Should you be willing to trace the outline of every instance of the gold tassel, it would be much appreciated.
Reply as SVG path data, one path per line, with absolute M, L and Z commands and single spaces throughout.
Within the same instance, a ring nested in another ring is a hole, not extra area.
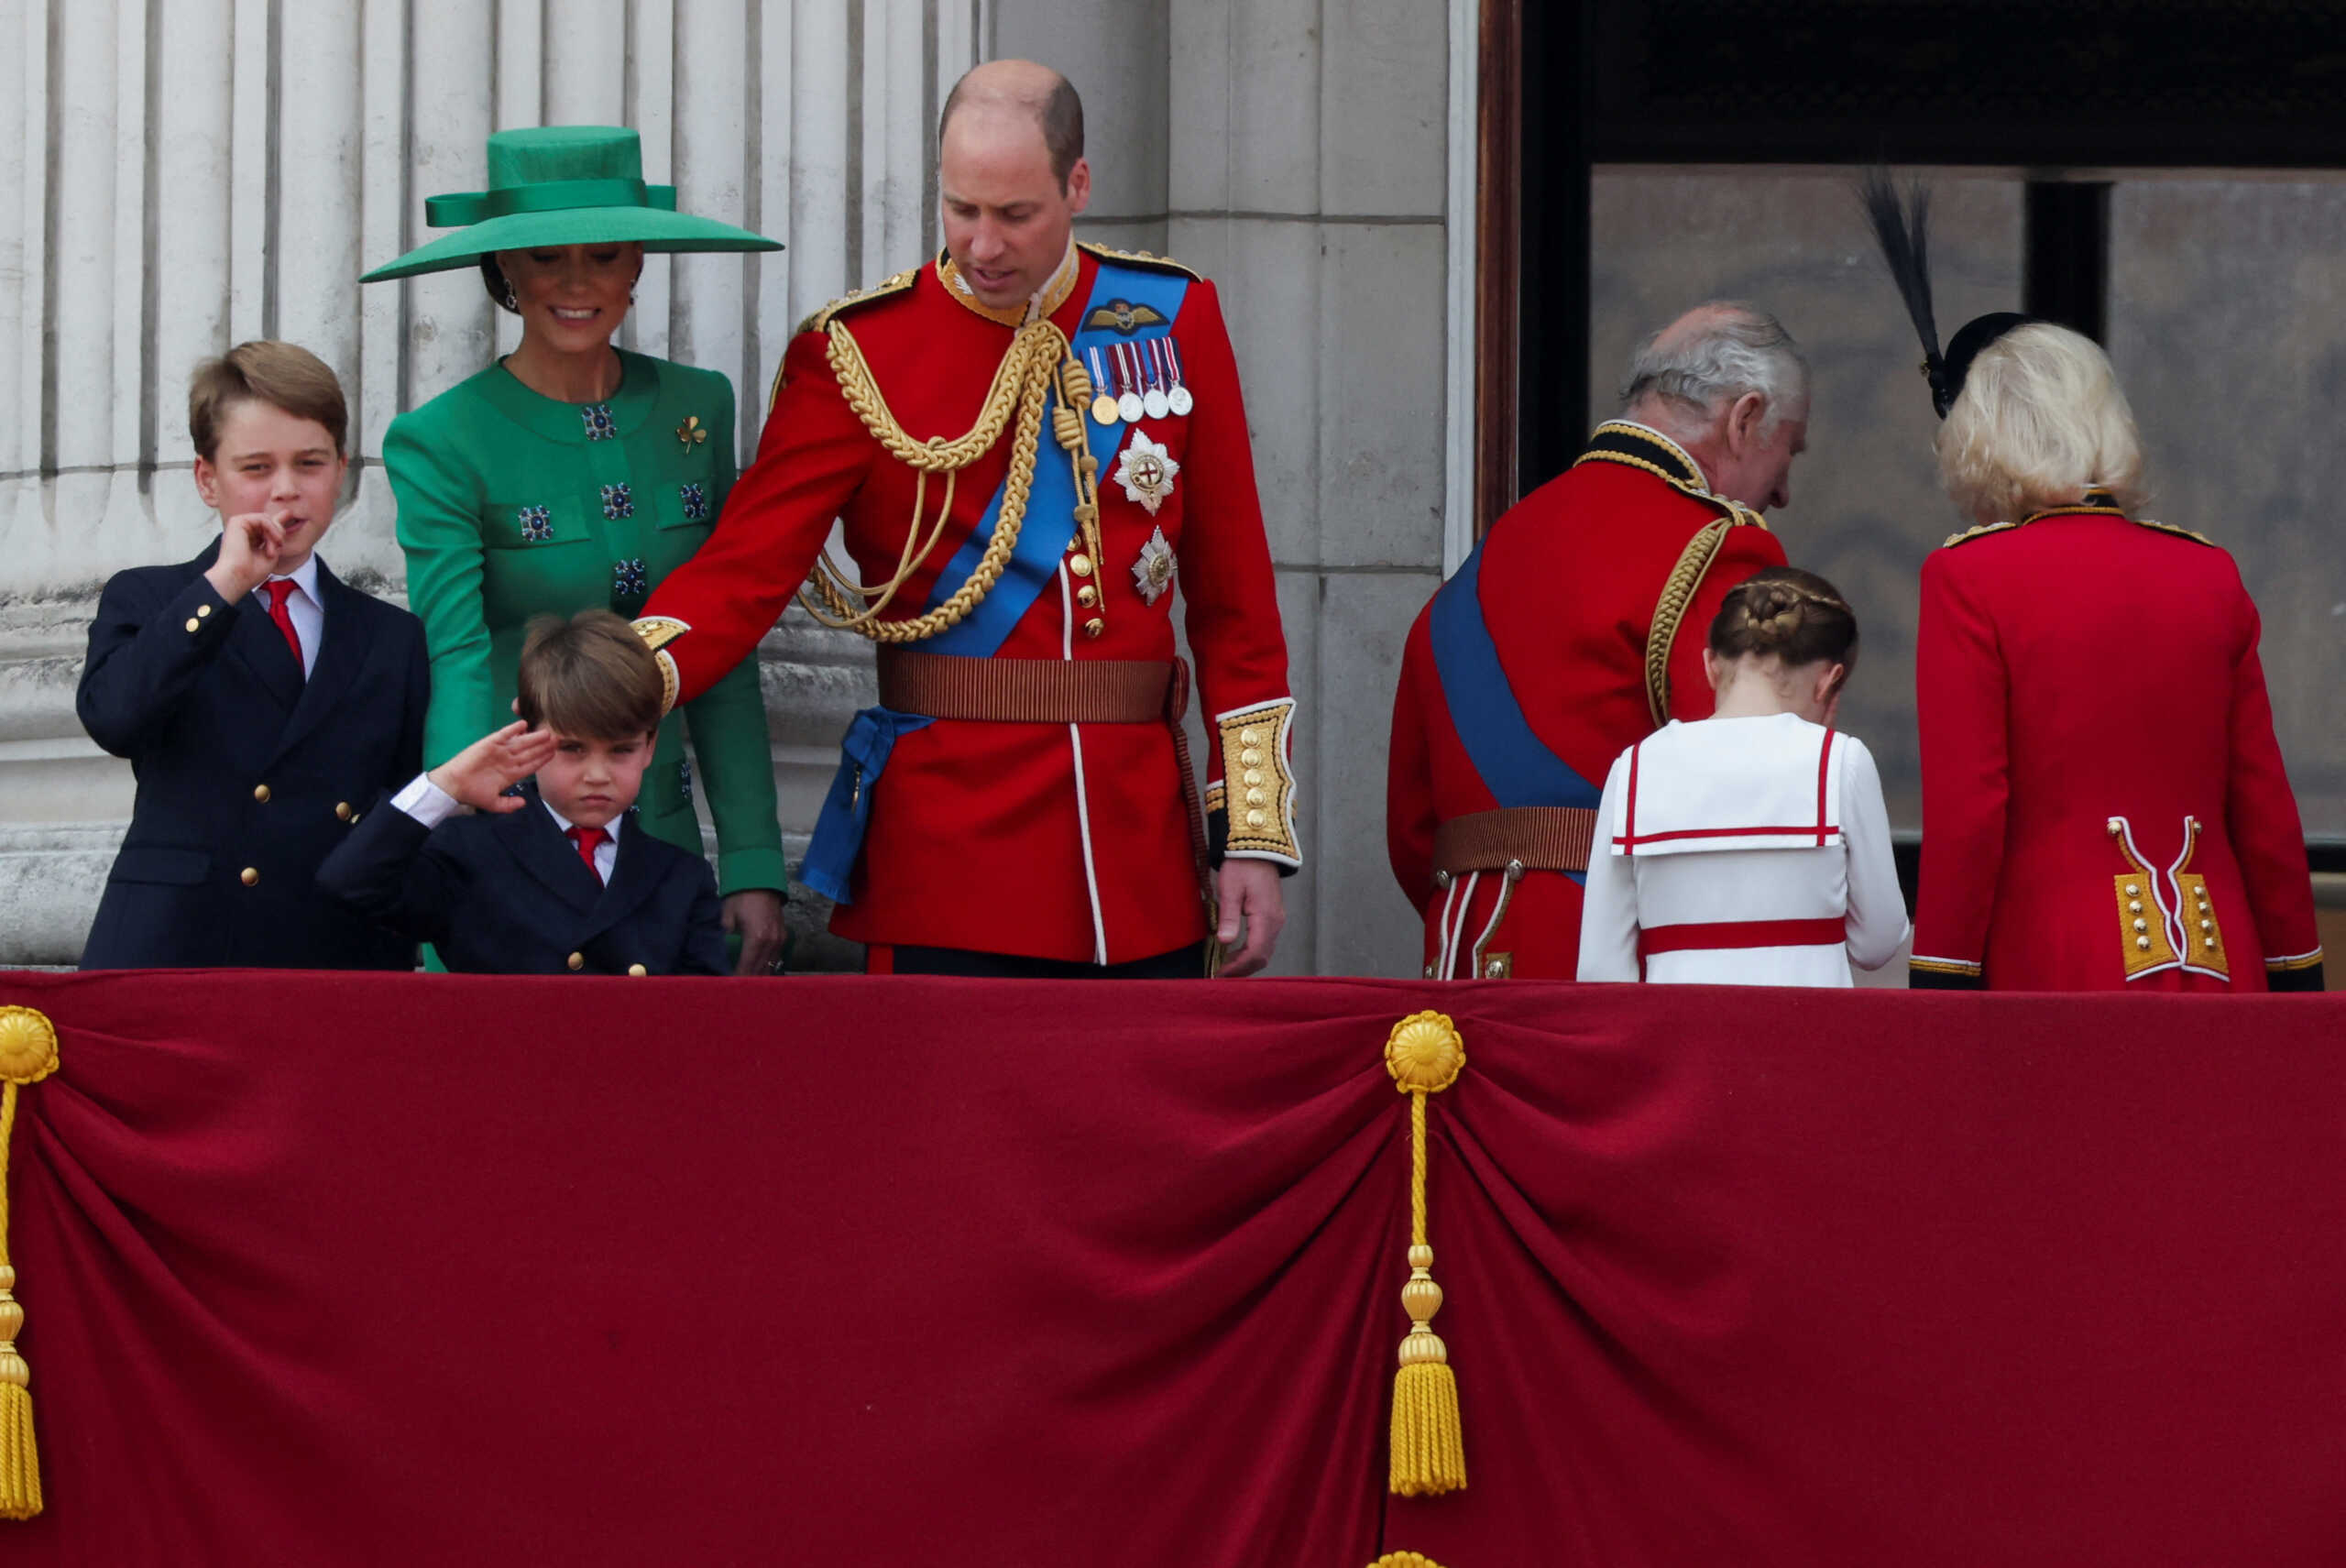
M 0 1005 L 0 1519 L 27 1520 L 41 1512 L 42 1499 L 27 1365 L 14 1344 L 26 1315 L 12 1295 L 16 1276 L 7 1255 L 7 1162 L 20 1088 L 38 1081 L 55 1070 L 59 1061 L 56 1033 L 49 1020 L 36 1009 Z
M 1466 1486 L 1458 1391 L 1444 1343 L 1430 1326 L 1444 1298 L 1430 1273 L 1434 1256 L 1427 1236 L 1427 1095 L 1442 1091 L 1456 1080 L 1466 1061 L 1463 1040 L 1451 1018 L 1431 1010 L 1407 1017 L 1395 1025 L 1386 1045 L 1386 1064 L 1399 1091 L 1410 1095 L 1412 1159 L 1410 1275 L 1401 1297 L 1412 1326 L 1399 1348 L 1391 1421 L 1389 1490 L 1403 1497 L 1437 1496 Z
M 1435 1561 L 1414 1552 L 1402 1551 L 1385 1554 L 1370 1564 L 1367 1568 L 1442 1568 Z

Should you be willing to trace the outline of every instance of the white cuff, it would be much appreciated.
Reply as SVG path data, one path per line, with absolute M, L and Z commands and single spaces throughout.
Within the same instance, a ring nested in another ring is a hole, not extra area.
M 458 811 L 460 803 L 431 781 L 427 773 L 420 774 L 393 796 L 390 805 L 428 828 L 434 828 Z

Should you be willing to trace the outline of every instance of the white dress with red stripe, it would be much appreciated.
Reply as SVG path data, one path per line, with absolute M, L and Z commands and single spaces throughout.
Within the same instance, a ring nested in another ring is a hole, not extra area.
M 1624 752 L 1609 772 L 1598 814 L 1598 845 L 1587 875 L 1577 977 L 1582 981 L 1847 987 L 1852 983 L 1850 963 L 1874 970 L 1893 958 L 1910 930 L 1892 859 L 1886 808 L 1876 766 L 1862 741 L 1790 714 L 1672 723 Z

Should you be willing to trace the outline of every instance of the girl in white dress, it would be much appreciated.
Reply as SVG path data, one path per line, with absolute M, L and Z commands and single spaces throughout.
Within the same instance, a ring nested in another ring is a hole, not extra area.
M 1610 768 L 1598 811 L 1598 842 L 1587 875 L 1577 977 L 1584 981 L 1849 987 L 1851 963 L 1875 970 L 1895 956 L 1910 929 L 1893 864 L 1885 805 L 1875 763 L 1862 742 L 1830 728 L 1858 644 L 1856 620 L 1841 593 L 1818 576 L 1790 567 L 1763 570 L 1730 592 L 1710 630 L 1704 663 L 1717 699 L 1713 718 L 1670 725 L 1630 748 Z

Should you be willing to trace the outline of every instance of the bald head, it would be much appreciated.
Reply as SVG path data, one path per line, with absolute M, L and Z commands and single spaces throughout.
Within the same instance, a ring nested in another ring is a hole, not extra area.
M 1040 137 L 1055 177 L 1063 192 L 1084 151 L 1083 114 L 1080 97 L 1070 83 L 1056 71 L 1028 60 L 1002 60 L 981 63 L 964 74 L 950 91 L 939 116 L 939 146 L 944 148 L 958 114 L 968 112 L 973 126 L 982 119 L 986 138 L 1022 136 L 1022 126 Z
M 1804 445 L 1809 400 L 1807 366 L 1792 337 L 1770 313 L 1739 302 L 1714 301 L 1696 306 L 1646 341 L 1633 356 L 1621 395 L 1625 416 L 1670 435 L 1703 466 L 1709 488 L 1762 510 L 1788 503 L 1791 460 Z

